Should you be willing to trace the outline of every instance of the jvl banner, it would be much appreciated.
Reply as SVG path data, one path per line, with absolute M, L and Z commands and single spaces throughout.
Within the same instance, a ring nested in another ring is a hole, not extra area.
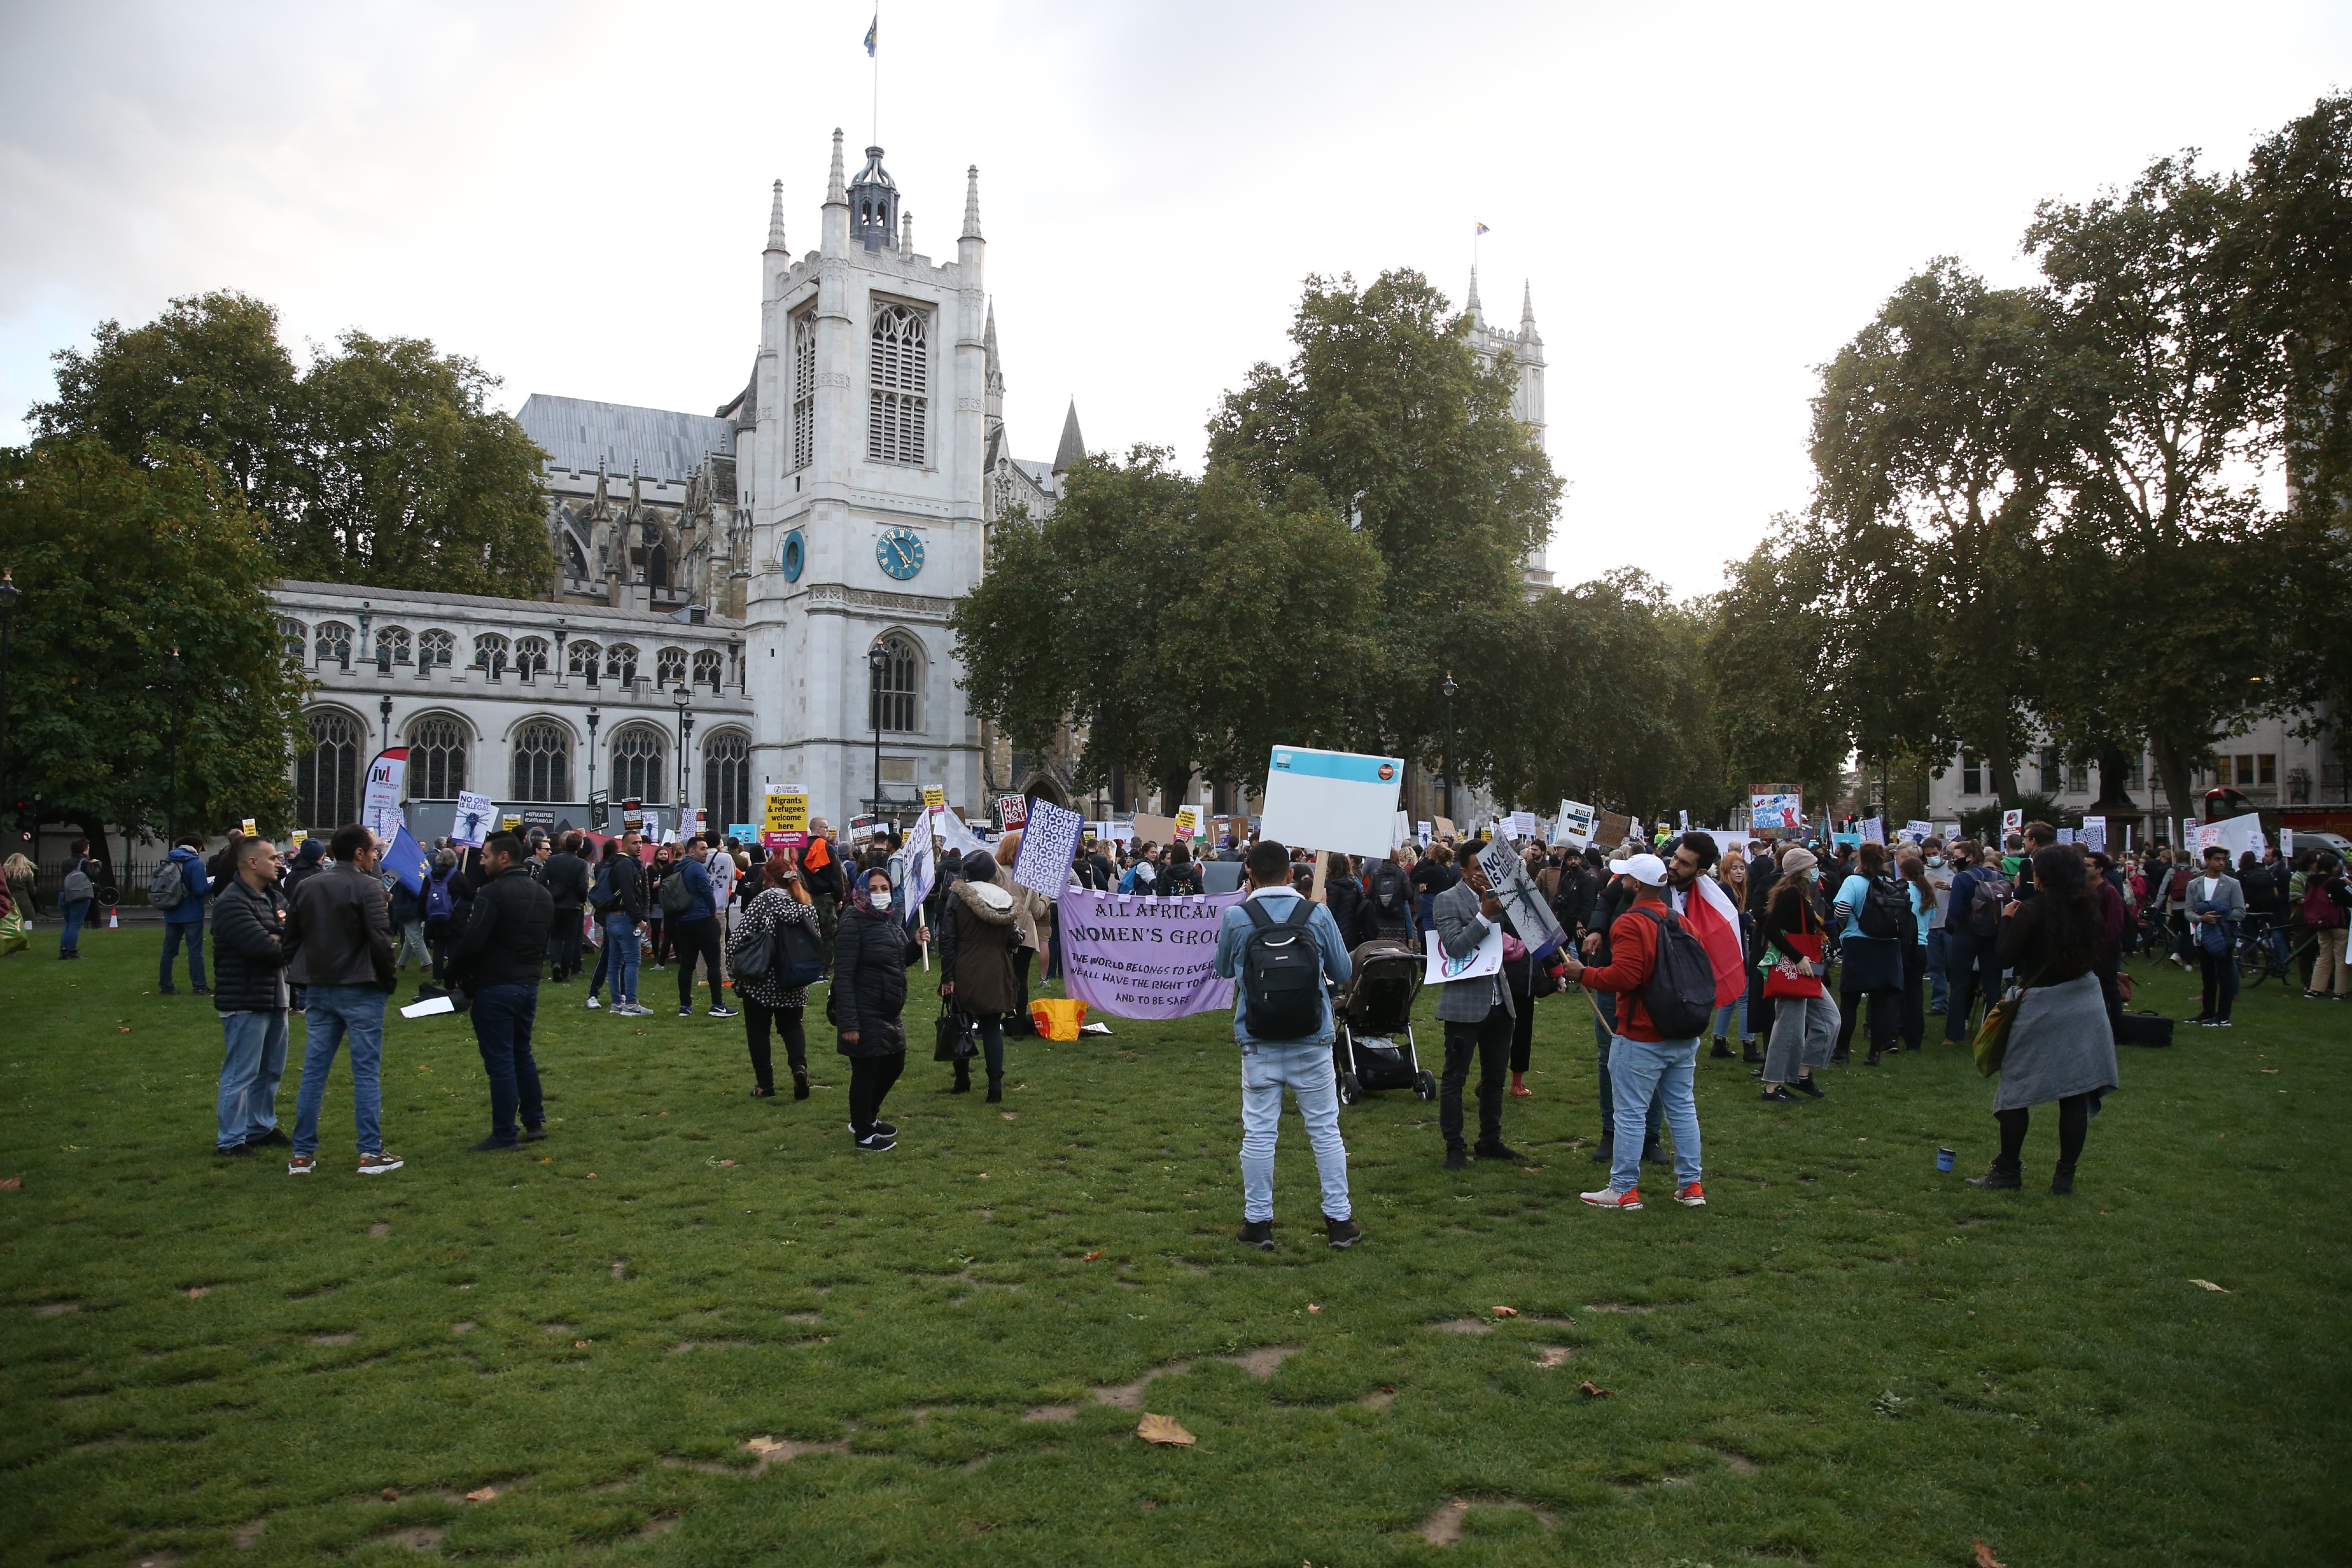
M 1130 1019 L 1169 1019 L 1232 1006 L 1234 982 L 1216 975 L 1213 968 L 1223 912 L 1242 901 L 1243 893 L 1173 898 L 1135 898 L 1070 886 L 1061 892 L 1058 908 L 1064 978 L 1067 994 L 1096 1009 Z
M 389 844 L 404 819 L 400 804 L 404 790 L 407 751 L 404 747 L 382 751 L 370 764 L 363 799 L 362 819 L 381 843 Z

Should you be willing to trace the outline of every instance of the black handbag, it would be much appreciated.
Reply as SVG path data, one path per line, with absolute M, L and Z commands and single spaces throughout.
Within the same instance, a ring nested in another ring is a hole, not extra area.
M 980 1053 L 977 1026 L 973 1019 L 950 1003 L 943 1006 L 935 1026 L 934 1062 L 951 1062 L 970 1059 Z

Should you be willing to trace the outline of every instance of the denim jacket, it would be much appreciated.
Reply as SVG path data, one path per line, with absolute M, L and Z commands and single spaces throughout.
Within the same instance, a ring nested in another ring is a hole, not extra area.
M 1326 979 L 1332 984 L 1344 984 L 1352 973 L 1351 959 L 1329 909 L 1318 903 L 1310 913 L 1308 927 L 1316 938 Z M 1254 925 L 1244 906 L 1238 904 L 1224 910 L 1214 966 L 1217 975 L 1238 980 L 1246 943 Z M 1292 913 L 1290 904 L 1300 896 L 1289 887 L 1275 887 L 1252 892 L 1248 898 L 1267 900 L 1267 913 L 1278 921 Z M 1322 1001 L 1322 1018 L 1318 1032 L 1312 1038 L 1265 1042 L 1276 1047 L 1319 1044 L 1328 1047 L 1335 1041 L 1335 1025 L 1328 992 Z M 1246 1047 L 1258 1044 L 1245 1026 L 1245 995 L 1237 983 L 1234 995 L 1234 1031 L 1236 1044 Z

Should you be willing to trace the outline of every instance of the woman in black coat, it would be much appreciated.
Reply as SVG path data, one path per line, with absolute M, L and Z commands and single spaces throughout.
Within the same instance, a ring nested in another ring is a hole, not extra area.
M 877 1119 L 883 1099 L 904 1069 L 906 1044 L 902 1016 L 908 994 L 906 970 L 917 960 L 919 943 L 929 940 L 927 927 L 910 942 L 896 910 L 890 879 L 886 867 L 861 871 L 852 888 L 853 900 L 836 927 L 832 979 L 828 988 L 828 1016 L 839 1031 L 838 1051 L 851 1061 L 850 1119 L 855 1146 L 862 1152 L 886 1152 L 894 1146 L 896 1126 Z

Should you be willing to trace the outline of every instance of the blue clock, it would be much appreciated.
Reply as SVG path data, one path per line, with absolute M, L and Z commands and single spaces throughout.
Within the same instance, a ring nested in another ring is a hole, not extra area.
M 797 582 L 804 570 L 806 549 L 803 533 L 797 529 L 788 533 L 784 542 L 782 555 L 782 566 L 788 582 Z
M 877 559 L 881 567 L 890 577 L 903 581 L 915 577 L 923 567 L 924 548 L 921 537 L 910 529 L 899 527 L 885 531 L 877 543 Z

